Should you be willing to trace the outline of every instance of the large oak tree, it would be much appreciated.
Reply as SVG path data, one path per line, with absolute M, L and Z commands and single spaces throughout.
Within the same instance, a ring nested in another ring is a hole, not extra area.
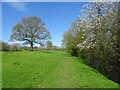
M 45 41 L 51 38 L 50 33 L 45 27 L 45 23 L 43 22 L 42 21 L 40 18 L 36 17 L 31 17 L 31 16 L 27 18 L 24 18 L 13 27 L 13 34 L 11 36 L 11 40 L 21 41 L 25 41 L 25 44 L 29 44 L 30 45 L 32 50 L 33 50 L 33 47 L 35 43 L 38 44 L 43 45 L 43 41 Z

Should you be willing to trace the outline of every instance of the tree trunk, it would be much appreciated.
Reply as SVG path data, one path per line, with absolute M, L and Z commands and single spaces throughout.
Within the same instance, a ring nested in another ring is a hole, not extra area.
M 33 52 L 33 42 L 31 42 L 31 49 Z

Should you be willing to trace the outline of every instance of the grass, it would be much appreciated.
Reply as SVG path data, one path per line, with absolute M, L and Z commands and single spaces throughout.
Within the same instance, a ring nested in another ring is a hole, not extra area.
M 0 52 L 0 89 L 2 89 L 2 52 Z
M 26 51 L 22 52 L 3 52 L 2 69 L 3 67 L 3 88 L 118 88 L 118 84 L 110 80 L 109 80 L 98 72 L 86 65 L 82 62 L 79 58 L 70 56 L 70 55 L 65 52 L 60 52 L 56 51 L 52 52 L 43 52 L 35 51 L 31 52 Z

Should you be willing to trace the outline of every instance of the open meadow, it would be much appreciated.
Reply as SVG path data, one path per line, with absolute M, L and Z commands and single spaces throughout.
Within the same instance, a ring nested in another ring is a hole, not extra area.
M 96 71 L 92 68 L 84 64 L 79 58 L 75 57 L 74 57 L 63 51 L 22 51 L 20 52 L 3 52 L 2 61 L 2 70 L 3 88 L 117 88 L 118 86 L 118 84 L 108 79 L 98 72 Z

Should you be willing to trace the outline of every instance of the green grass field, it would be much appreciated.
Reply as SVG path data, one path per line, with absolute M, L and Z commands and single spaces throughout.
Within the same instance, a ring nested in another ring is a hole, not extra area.
M 117 88 L 118 86 L 119 85 L 113 82 L 114 81 L 109 80 L 102 75 L 98 72 L 86 65 L 82 62 L 79 58 L 70 56 L 68 53 L 64 52 L 57 51 L 51 52 L 29 51 L 25 51 L 21 52 L 3 52 L 2 67 L 3 76 L 2 74 L 3 82 L 3 88 Z
M 2 52 L 0 52 L 0 89 L 2 89 Z

